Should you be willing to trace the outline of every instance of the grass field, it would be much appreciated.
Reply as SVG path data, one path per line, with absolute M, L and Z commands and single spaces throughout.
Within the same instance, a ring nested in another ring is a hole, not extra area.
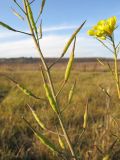
M 68 96 L 69 90 L 76 79 L 76 86 L 71 104 L 67 106 L 63 113 L 63 116 L 67 130 L 70 135 L 73 144 L 82 160 L 88 160 L 88 154 L 91 159 L 89 160 L 101 160 L 103 156 L 107 154 L 111 146 L 110 152 L 112 160 L 120 160 L 120 140 L 117 139 L 116 143 L 112 146 L 116 139 L 116 137 L 120 137 L 120 102 L 117 97 L 117 94 L 114 82 L 109 72 L 101 72 L 92 69 L 96 67 L 91 64 L 85 65 L 81 70 L 81 64 L 77 62 L 74 66 L 69 80 L 63 91 L 58 97 L 61 110 L 65 108 Z M 29 97 L 22 92 L 10 81 L 1 74 L 8 75 L 21 84 L 33 92 L 36 96 L 45 97 L 41 75 L 38 64 L 37 69 L 33 64 L 25 65 L 27 64 L 22 65 L 18 64 L 14 65 L 9 65 L 1 65 L 0 72 L 0 140 L 0 160 L 48 160 L 59 159 L 42 145 L 35 137 L 31 130 L 26 124 L 22 118 L 23 115 L 30 123 L 34 127 L 39 131 L 40 129 L 33 118 L 27 104 L 34 108 L 36 112 L 48 128 L 49 128 L 53 131 L 57 131 L 55 125 L 57 126 L 60 132 L 62 132 L 55 116 L 52 110 L 47 101 L 36 100 L 31 97 Z M 66 66 L 66 62 L 53 68 L 52 73 L 56 91 L 59 89 L 61 84 L 64 77 L 64 71 Z M 78 139 L 79 135 L 82 131 L 83 120 L 83 116 L 87 99 L 89 99 L 89 113 L 87 129 L 80 139 Z M 45 132 L 43 133 L 49 137 L 59 146 L 58 142 L 58 138 L 56 135 L 52 136 L 51 133 Z M 99 86 L 101 86 L 107 90 L 108 88 L 111 98 L 109 99 Z M 110 116 L 109 121 L 106 120 L 106 116 Z M 106 110 L 108 106 L 109 110 Z M 88 69 L 91 67 L 91 70 Z M 66 150 L 68 149 L 66 146 Z

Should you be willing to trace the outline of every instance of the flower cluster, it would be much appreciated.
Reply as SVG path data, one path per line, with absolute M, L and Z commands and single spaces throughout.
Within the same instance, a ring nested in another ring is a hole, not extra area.
M 116 28 L 116 23 L 117 19 L 116 16 L 112 16 L 114 17 L 107 18 L 109 19 L 101 20 L 96 24 L 98 25 L 93 26 L 91 30 L 88 30 L 88 35 L 93 36 L 102 40 L 105 40 L 107 36 L 108 37 L 111 37 L 113 33 L 113 32 Z

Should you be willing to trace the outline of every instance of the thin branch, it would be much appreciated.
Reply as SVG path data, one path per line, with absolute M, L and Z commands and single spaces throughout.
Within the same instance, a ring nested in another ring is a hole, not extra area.
M 116 47 L 116 49 L 119 47 L 120 43 L 120 42 L 119 42 Z
M 111 52 L 114 53 L 104 42 L 97 38 L 96 38 L 99 42 Z
M 30 5 L 35 2 L 35 0 L 31 0 L 33 1 L 29 2 Z
M 65 81 L 64 81 L 61 86 L 59 90 L 56 95 L 57 98 L 58 96 L 62 91 L 66 83 Z
M 20 33 L 31 36 L 33 35 L 30 33 L 25 32 L 17 30 L 14 31 Z
M 19 7 L 22 12 L 26 15 L 26 12 L 24 10 L 19 4 L 16 0 L 13 0 L 15 4 Z
M 49 64 L 48 69 L 52 68 L 52 66 L 54 66 L 57 62 L 61 60 L 63 56 L 61 55 L 57 60 L 50 65 Z
M 58 133 L 55 132 L 48 129 L 45 130 L 48 131 L 48 132 L 53 134 L 58 135 Z M 59 134 L 60 136 L 64 137 L 64 135 L 63 134 Z

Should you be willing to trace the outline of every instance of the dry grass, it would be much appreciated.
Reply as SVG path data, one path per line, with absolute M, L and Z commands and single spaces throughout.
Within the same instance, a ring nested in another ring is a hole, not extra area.
M 87 160 L 87 155 L 91 155 L 91 160 L 100 160 L 103 156 L 100 152 L 95 146 L 96 145 L 106 154 L 109 148 L 116 138 L 113 134 L 120 136 L 119 124 L 120 120 L 120 105 L 112 78 L 110 73 L 106 72 L 102 72 L 90 71 L 85 70 L 85 72 L 81 71 L 81 67 L 79 63 L 74 65 L 74 68 L 72 72 L 71 77 L 63 92 L 59 95 L 59 102 L 62 110 L 64 108 L 68 97 L 67 96 L 75 78 L 76 80 L 76 86 L 72 102 L 66 109 L 63 114 L 67 129 L 74 145 L 76 148 L 77 142 L 78 154 L 80 154 L 82 160 Z M 39 100 L 34 100 L 34 99 L 23 94 L 13 83 L 9 81 L 4 77 L 1 76 L 0 79 L 0 160 L 20 160 L 18 159 L 25 160 L 51 160 L 56 159 L 54 155 L 42 145 L 38 141 L 34 136 L 31 130 L 27 126 L 21 117 L 25 116 L 26 118 L 31 124 L 34 127 L 38 130 L 40 129 L 37 125 L 32 116 L 26 104 L 30 104 L 36 111 L 40 117 L 50 129 L 55 131 L 54 123 L 59 127 L 55 117 L 52 110 L 47 101 L 43 102 Z M 0 68 L 0 73 L 8 75 L 34 92 L 38 96 L 46 97 L 42 85 L 42 80 L 38 65 L 36 65 L 38 69 L 32 64 L 28 66 L 24 65 L 21 70 L 20 65 L 12 67 L 6 65 Z M 63 79 L 64 73 L 65 63 L 64 65 L 54 67 L 52 72 L 53 76 L 53 80 L 55 85 L 56 90 L 59 88 Z M 107 130 L 106 127 L 106 96 L 104 92 L 98 86 L 101 85 L 106 89 L 110 88 L 110 92 L 111 98 L 109 115 L 115 118 L 115 121 L 109 118 L 109 125 Z M 89 104 L 89 111 L 88 126 L 86 131 L 82 137 L 80 138 L 80 142 L 78 142 L 78 133 L 82 131 L 83 117 L 86 102 L 88 98 L 90 99 Z M 111 152 L 113 160 L 119 160 L 120 157 L 114 157 L 119 155 L 118 154 L 120 150 L 120 143 L 118 140 Z M 58 144 L 57 136 L 52 137 L 50 133 L 45 133 L 50 137 Z M 106 133 L 103 135 L 104 131 Z

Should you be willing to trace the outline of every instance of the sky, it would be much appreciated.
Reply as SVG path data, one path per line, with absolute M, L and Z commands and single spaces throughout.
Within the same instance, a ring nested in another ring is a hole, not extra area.
M 40 41 L 42 51 L 45 57 L 58 57 L 60 56 L 65 45 L 74 31 L 82 24 L 84 20 L 88 20 L 84 26 L 77 36 L 77 40 L 75 53 L 76 57 L 112 57 L 113 55 L 97 41 L 93 37 L 89 37 L 86 32 L 101 19 L 105 19 L 115 15 L 117 18 L 117 22 L 119 27 L 120 22 L 120 0 L 62 0 L 46 0 L 46 2 L 43 13 L 41 17 L 43 24 L 43 37 Z M 30 36 L 26 36 L 22 34 L 13 32 L 5 29 L 0 26 L 0 58 L 21 57 L 40 57 L 36 50 L 32 39 Z M 26 19 L 22 21 L 15 16 L 12 12 L 11 8 L 13 8 L 23 15 L 13 2 L 13 0 L 0 0 L 0 21 L 8 24 L 12 27 L 18 30 L 23 30 L 21 31 L 29 32 L 29 28 Z M 34 18 L 36 19 L 40 9 L 41 0 L 35 0 L 35 4 L 32 4 L 32 8 L 34 13 Z M 115 38 L 117 44 L 120 39 L 120 28 L 118 27 L 116 31 L 115 32 Z M 71 51 L 71 46 L 65 56 L 68 57 Z M 17 0 L 22 7 L 22 0 Z

